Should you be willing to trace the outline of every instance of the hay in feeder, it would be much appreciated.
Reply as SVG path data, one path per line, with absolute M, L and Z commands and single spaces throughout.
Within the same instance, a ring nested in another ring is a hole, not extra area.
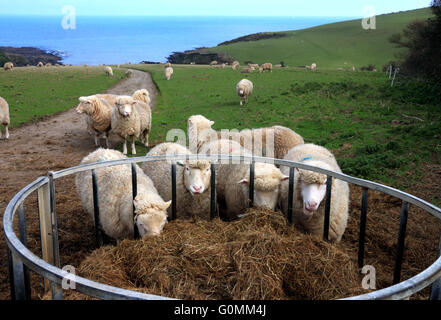
M 297 299 L 318 300 L 340 298 L 362 293 L 361 282 L 356 265 L 353 259 L 336 245 L 327 243 L 316 237 L 304 235 L 288 224 L 282 214 L 266 210 L 250 209 L 243 219 L 229 223 L 218 220 L 210 221 L 175 221 L 167 225 L 160 237 L 150 237 L 136 241 L 125 240 L 116 247 L 103 247 L 95 251 L 81 263 L 78 274 L 89 279 L 114 286 L 146 293 L 181 299 L 209 299 L 260 300 Z M 83 299 L 87 297 L 69 290 L 64 296 L 68 299 Z

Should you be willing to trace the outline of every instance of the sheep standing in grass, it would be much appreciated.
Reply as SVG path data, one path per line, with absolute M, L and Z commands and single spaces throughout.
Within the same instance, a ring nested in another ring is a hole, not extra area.
M 283 159 L 290 149 L 300 144 L 304 144 L 304 140 L 299 134 L 288 128 L 281 126 L 275 126 L 267 128 L 263 128 L 250 130 L 244 130 L 240 132 L 228 131 L 224 132 L 220 131 L 215 131 L 212 127 L 215 123 L 201 115 L 197 115 L 188 118 L 188 135 L 190 143 L 190 147 L 193 152 L 198 152 L 203 144 L 210 141 L 220 139 L 231 139 L 239 143 L 247 149 L 252 151 L 254 155 L 272 157 L 279 159 Z
M 164 68 L 172 67 L 172 64 L 170 63 L 166 63 L 164 66 Z
M 139 100 L 136 100 L 129 96 L 119 96 L 116 100 L 115 106 L 111 118 L 111 125 L 112 131 L 124 139 L 123 153 L 127 155 L 127 140 L 131 141 L 132 153 L 134 156 L 136 153 L 135 142 L 139 137 L 146 147 L 148 147 L 148 139 L 151 128 L 152 116 L 150 107 L 145 103 Z
M 110 237 L 117 240 L 121 240 L 129 238 L 133 239 L 135 221 L 141 236 L 159 235 L 167 222 L 167 210 L 170 206 L 172 202 L 165 202 L 158 193 L 151 179 L 136 165 L 137 181 L 137 196 L 133 201 L 132 188 L 131 164 L 124 165 L 101 168 L 96 170 L 98 181 L 98 196 L 100 208 L 100 221 L 104 232 Z M 86 171 L 76 174 L 75 179 L 76 190 L 86 211 L 94 218 L 94 212 L 92 178 L 91 171 Z M 118 151 L 106 149 L 98 149 L 83 159 L 81 164 L 86 164 L 104 161 L 117 160 L 128 158 Z M 134 219 L 133 210 L 134 205 L 136 216 Z
M 250 163 L 243 163 L 224 161 L 217 165 L 216 176 L 216 187 L 217 199 L 219 204 L 220 216 L 231 220 L 235 219 L 249 207 Z M 280 170 L 271 164 L 261 163 L 256 163 L 255 168 L 254 191 L 254 207 L 262 207 L 274 210 L 277 204 L 281 182 L 289 178 L 282 174 Z M 229 140 L 215 140 L 203 145 L 199 154 L 217 154 L 251 156 L 251 152 L 244 148 L 239 143 Z
M 171 67 L 167 67 L 169 68 L 165 68 L 164 74 L 165 73 L 166 80 L 170 80 L 174 72 L 173 68 Z
M 317 64 L 315 63 L 314 62 L 311 66 L 311 70 L 315 71 L 317 68 Z
M 8 127 L 10 123 L 9 108 L 9 106 L 5 99 L 4 100 L 1 96 L 0 98 L 0 124 L 4 125 L 5 127 L 5 139 L 9 139 L 9 134 Z M 0 138 L 2 137 L 2 133 L 0 129 Z
M 304 232 L 317 235 L 322 235 L 324 226 L 324 204 L 320 205 L 324 200 L 326 193 L 326 188 L 327 176 L 319 173 L 301 169 L 296 169 L 295 173 L 294 190 L 293 197 L 294 201 L 294 205 L 292 214 L 294 223 Z M 331 194 L 329 240 L 339 242 L 347 226 L 349 205 L 349 188 L 348 183 L 337 179 L 333 179 Z M 298 162 L 336 172 L 342 173 L 333 154 L 325 148 L 311 144 L 305 144 L 297 146 L 290 150 L 284 159 L 291 161 Z M 284 213 L 287 214 L 288 202 L 288 192 L 289 188 L 288 183 L 283 183 L 280 195 L 280 205 Z M 287 175 L 290 168 L 282 167 L 282 172 Z
M 195 217 L 207 220 L 210 218 L 211 190 L 211 165 L 210 161 L 200 160 L 193 160 L 189 161 L 177 161 L 176 184 L 177 198 L 176 202 L 178 217 L 190 218 Z M 142 169 L 153 181 L 159 193 L 165 201 L 172 200 L 171 173 L 171 161 L 161 161 L 159 162 L 146 162 L 142 165 Z M 178 154 L 192 154 L 187 148 L 175 143 L 163 143 L 150 150 L 147 156 L 169 155 Z
M 248 67 L 250 68 L 245 68 L 241 70 L 241 73 L 253 73 L 255 71 L 254 67 Z
M 208 65 L 213 66 L 214 66 L 218 64 L 218 62 L 217 61 L 213 61 Z
M 240 104 L 242 107 L 243 103 L 248 103 L 248 99 L 251 94 L 252 94 L 253 90 L 253 84 L 250 80 L 246 79 L 243 79 L 237 84 L 236 89 L 238 96 L 239 94 L 240 100 Z
M 240 65 L 239 61 L 234 61 L 232 64 L 232 69 L 234 70 L 238 70 L 240 66 Z
M 111 128 L 111 121 L 112 111 L 113 105 L 109 103 L 106 99 L 95 96 L 91 96 L 87 97 L 79 97 L 79 104 L 76 108 L 76 112 L 79 114 L 85 114 L 88 131 L 94 132 L 95 145 L 98 146 L 100 136 L 105 135 L 106 145 L 109 149 L 110 146 L 109 141 L 109 136 Z
M 11 62 L 6 62 L 4 65 L 4 70 L 7 71 L 12 70 L 14 68 L 14 64 Z
M 259 71 L 261 73 L 265 71 L 269 71 L 272 72 L 273 70 L 273 65 L 270 63 L 265 63 L 260 66 Z
M 40 68 L 44 66 L 43 62 L 39 61 L 41 62 L 38 62 L 37 67 L 41 67 Z
M 105 72 L 108 76 L 113 77 L 113 71 L 111 67 L 110 66 L 106 66 L 105 68 Z
M 258 64 L 254 64 L 250 63 L 248 64 L 249 68 L 254 68 L 255 70 L 259 69 L 259 65 Z

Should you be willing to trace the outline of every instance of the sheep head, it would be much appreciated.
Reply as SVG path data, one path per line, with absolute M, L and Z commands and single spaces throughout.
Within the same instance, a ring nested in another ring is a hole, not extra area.
M 183 173 L 184 177 L 184 184 L 187 190 L 193 195 L 198 195 L 202 194 L 209 189 L 210 185 L 211 177 L 211 162 L 202 160 L 192 160 L 184 162 L 180 161 L 176 163 L 185 169 Z
M 211 131 L 211 127 L 216 123 L 200 115 L 191 116 L 188 120 L 188 136 L 190 140 L 190 148 L 193 153 L 197 153 L 197 151 L 202 143 L 205 141 L 203 137 L 207 132 Z
M 155 236 L 160 235 L 164 227 L 167 222 L 167 209 L 171 206 L 171 201 L 154 203 L 150 201 L 146 197 L 142 195 L 138 195 L 134 200 L 135 212 L 135 222 L 138 228 L 139 232 L 142 237 L 147 236 Z
M 99 102 L 98 100 L 100 100 L 95 96 L 91 96 L 87 97 L 80 97 L 79 100 L 79 104 L 76 108 L 76 112 L 79 114 L 85 113 L 89 115 L 93 115 Z
M 133 97 L 134 99 L 142 101 L 148 104 L 150 103 L 150 97 L 149 92 L 145 89 L 140 89 L 142 90 L 137 90 L 133 95 Z
M 137 103 L 136 100 L 129 96 L 121 96 L 116 99 L 115 106 L 120 115 L 125 118 L 129 118 L 132 114 L 134 105 Z
M 271 164 L 261 163 L 256 163 L 255 166 L 254 193 L 254 205 L 257 207 L 263 207 L 275 210 L 278 198 L 279 191 L 281 183 L 289 179 L 289 177 L 282 174 L 280 170 Z M 237 183 L 244 185 L 246 187 L 247 191 L 249 186 L 249 170 L 247 176 Z

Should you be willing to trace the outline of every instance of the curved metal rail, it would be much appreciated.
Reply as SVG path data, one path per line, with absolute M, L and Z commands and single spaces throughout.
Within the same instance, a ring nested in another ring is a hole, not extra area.
M 242 156 L 220 155 L 163 155 L 150 157 L 141 157 L 87 164 L 55 172 L 50 172 L 47 177 L 40 177 L 20 191 L 15 195 L 6 208 L 3 219 L 4 230 L 10 263 L 12 298 L 21 299 L 30 299 L 29 284 L 28 268 L 42 276 L 50 282 L 53 299 L 62 299 L 60 286 L 63 280 L 72 276 L 69 272 L 60 269 L 57 255 L 58 245 L 54 183 L 56 179 L 84 171 L 93 171 L 103 167 L 132 164 L 132 179 L 136 182 L 136 170 L 133 170 L 133 164 L 141 162 L 170 161 L 171 165 L 178 160 L 187 160 L 204 159 L 213 160 L 212 169 L 216 168 L 216 162 L 224 161 L 250 164 L 252 173 L 255 162 L 270 163 L 290 168 L 290 190 L 292 190 L 294 175 L 293 167 L 322 173 L 333 178 L 345 181 L 363 188 L 361 223 L 359 250 L 359 265 L 362 266 L 364 255 L 364 242 L 366 223 L 367 201 L 368 190 L 375 190 L 403 200 L 402 218 L 400 222 L 400 229 L 397 249 L 395 282 L 399 282 L 401 267 L 402 252 L 404 248 L 404 242 L 409 204 L 413 204 L 441 220 L 441 209 L 423 200 L 402 191 L 373 182 L 361 179 L 296 162 L 269 158 Z M 48 194 L 51 222 L 53 228 L 51 235 L 54 246 L 52 264 L 33 254 L 26 246 L 26 223 L 24 219 L 24 201 L 32 193 L 50 187 Z M 417 275 L 407 280 L 384 289 L 347 299 L 405 299 L 433 284 L 432 291 L 432 298 L 441 300 L 441 256 L 432 265 Z M 102 299 L 164 300 L 169 298 L 126 290 L 106 285 L 77 276 L 75 278 L 76 290 L 87 295 Z M 14 215 L 19 212 L 19 221 L 20 239 L 16 234 L 13 228 Z M 327 192 L 325 220 L 329 220 L 329 210 L 330 192 Z M 327 229 L 330 225 L 325 223 L 324 236 L 327 240 Z M 290 191 L 289 208 L 292 208 L 292 196 Z M 328 191 L 332 183 L 332 179 L 328 179 Z M 133 197 L 137 194 L 135 185 Z

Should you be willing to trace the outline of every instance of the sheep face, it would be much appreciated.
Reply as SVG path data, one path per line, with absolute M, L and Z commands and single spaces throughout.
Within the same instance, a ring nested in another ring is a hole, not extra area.
M 93 112 L 93 108 L 94 104 L 96 101 L 94 97 L 80 97 L 79 100 L 80 103 L 79 104 L 75 109 L 78 114 L 84 114 L 82 113 L 90 114 Z
M 280 170 L 275 167 L 274 165 L 261 163 L 256 163 L 255 168 L 254 195 L 254 206 L 257 207 L 267 208 L 271 210 L 275 210 L 278 200 L 280 186 L 282 182 L 287 180 L 290 178 L 282 174 Z M 249 179 L 245 178 L 238 183 L 244 185 L 248 188 L 249 184 Z
M 186 163 L 178 162 L 178 164 L 184 168 L 184 184 L 187 190 L 193 195 L 197 195 L 202 194 L 209 188 L 211 179 L 211 163 L 208 161 L 187 161 Z
M 125 118 L 129 118 L 131 115 L 133 111 L 133 108 L 136 103 L 137 102 L 133 99 L 118 99 L 115 104 L 117 110 L 121 116 Z
M 134 201 L 136 217 L 135 218 L 135 222 L 138 228 L 141 237 L 148 236 L 155 236 L 160 235 L 164 227 L 167 222 L 167 209 L 171 206 L 171 201 L 164 203 L 151 203 L 145 200 L 144 200 L 142 196 L 137 196 Z
M 311 216 L 319 209 L 320 205 L 324 198 L 326 194 L 326 183 L 327 179 L 326 175 L 315 172 L 303 170 L 297 170 L 300 175 L 300 186 L 301 190 L 300 194 L 303 201 L 303 213 L 307 216 Z

